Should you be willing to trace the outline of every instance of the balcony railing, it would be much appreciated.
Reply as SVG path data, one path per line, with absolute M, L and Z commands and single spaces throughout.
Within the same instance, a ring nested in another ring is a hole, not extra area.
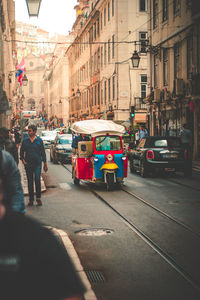
M 139 97 L 134 97 L 134 100 L 135 110 L 146 110 L 146 105 L 143 101 L 143 98 Z

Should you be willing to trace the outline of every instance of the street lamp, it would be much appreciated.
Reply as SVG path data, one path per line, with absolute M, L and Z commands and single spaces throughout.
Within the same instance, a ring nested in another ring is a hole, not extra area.
M 40 5 L 42 0 L 26 0 L 27 7 L 28 11 L 29 17 L 38 17 L 39 13 Z
M 28 82 L 28 79 L 25 73 L 22 79 L 22 82 L 23 86 L 27 86 Z
M 137 53 L 136 49 L 132 55 L 131 59 L 133 68 L 138 68 L 139 66 L 140 58 L 138 52 Z
M 81 93 L 78 87 L 76 95 L 79 97 L 81 96 Z

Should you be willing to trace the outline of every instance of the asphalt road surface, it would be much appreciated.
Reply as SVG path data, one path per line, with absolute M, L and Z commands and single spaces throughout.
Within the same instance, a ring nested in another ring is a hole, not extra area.
M 101 186 L 81 182 L 80 186 L 75 186 L 72 181 L 71 174 L 71 165 L 54 165 L 49 162 L 49 170 L 45 177 L 47 191 L 42 196 L 44 206 L 27 208 L 27 213 L 37 218 L 47 225 L 66 231 L 71 239 L 98 300 L 167 300 L 171 299 L 192 300 L 200 299 L 200 261 L 199 257 L 200 249 L 200 188 L 199 183 L 200 176 L 196 174 L 193 179 L 186 180 L 180 175 L 150 178 L 142 178 L 137 174 L 129 174 L 122 188 L 114 191 L 107 191 Z M 49 159 L 49 150 L 46 155 Z

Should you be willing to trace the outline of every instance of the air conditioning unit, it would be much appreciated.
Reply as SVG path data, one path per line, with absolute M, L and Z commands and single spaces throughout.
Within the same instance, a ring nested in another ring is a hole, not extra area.
M 159 100 L 160 102 L 161 97 L 160 93 L 160 89 L 155 89 L 153 90 L 154 94 L 154 100 L 158 102 Z
M 179 78 L 175 79 L 175 85 L 176 95 L 183 95 L 184 93 L 184 82 L 182 78 Z

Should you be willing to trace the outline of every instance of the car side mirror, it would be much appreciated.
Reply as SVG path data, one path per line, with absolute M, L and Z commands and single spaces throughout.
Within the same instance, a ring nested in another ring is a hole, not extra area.
M 81 146 L 81 151 L 86 151 L 86 145 L 84 144 L 82 145 Z

